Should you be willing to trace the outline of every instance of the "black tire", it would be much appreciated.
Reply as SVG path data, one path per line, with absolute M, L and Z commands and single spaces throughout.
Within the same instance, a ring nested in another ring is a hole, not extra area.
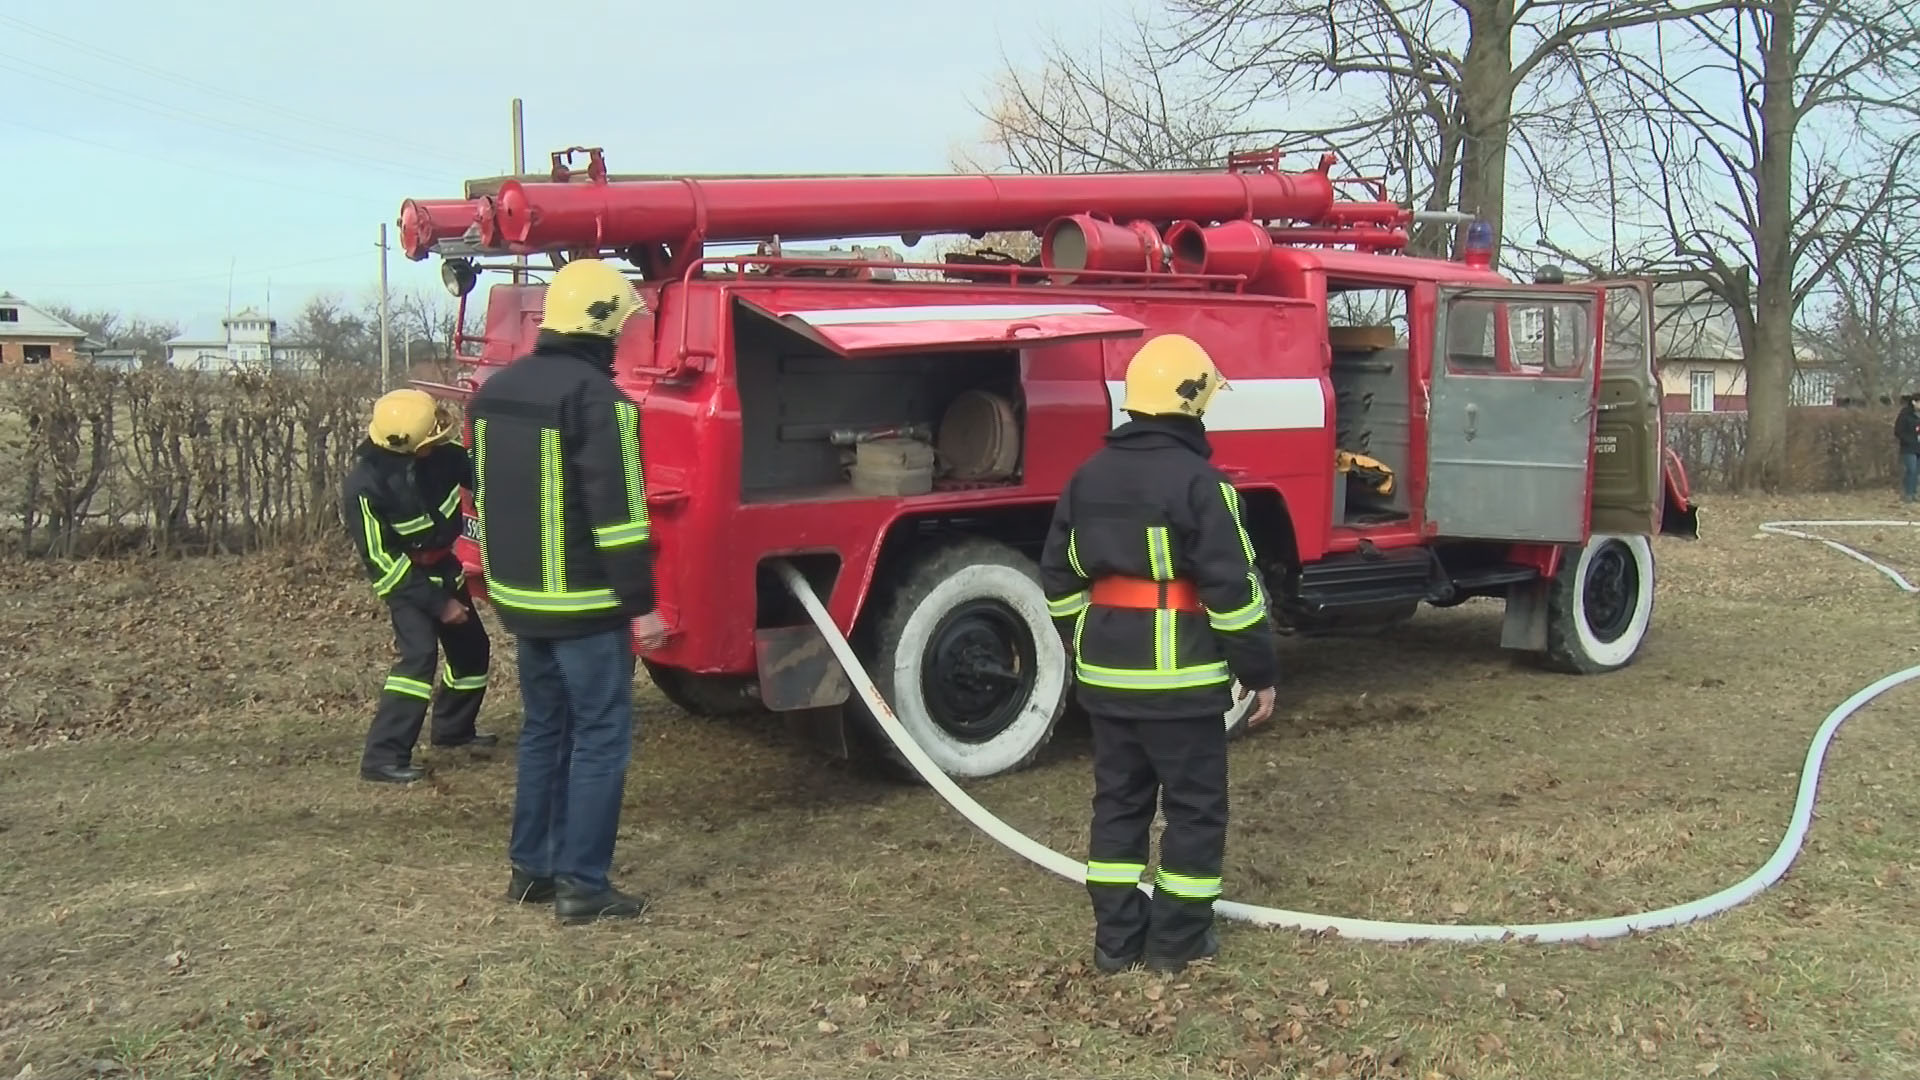
M 1064 647 L 1051 620 L 1034 561 L 1001 542 L 965 538 L 925 552 L 876 593 L 861 633 L 863 662 L 896 717 L 927 755 L 956 781 L 1011 773 L 1029 765 L 1050 740 L 1069 697 L 1071 671 Z M 878 762 L 904 780 L 918 776 L 862 706 L 856 692 L 851 711 L 863 719 Z
M 650 679 L 668 701 L 687 713 L 708 718 L 719 718 L 751 715 L 765 711 L 756 697 L 751 695 L 752 680 L 743 677 L 720 675 L 703 675 L 659 664 L 643 657 L 641 661 Z
M 1654 555 L 1649 537 L 1642 535 L 1594 534 L 1582 548 L 1566 552 L 1549 590 L 1548 645 L 1540 660 L 1547 668 L 1573 674 L 1599 674 L 1624 668 L 1636 660 L 1652 620 L 1656 580 Z

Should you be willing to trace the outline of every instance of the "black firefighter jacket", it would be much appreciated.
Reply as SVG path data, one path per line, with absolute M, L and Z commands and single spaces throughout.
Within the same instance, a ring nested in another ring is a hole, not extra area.
M 342 514 L 344 523 L 377 595 L 392 604 L 410 604 L 437 620 L 453 595 L 452 583 L 458 580 L 458 568 L 449 553 L 433 568 L 416 564 L 409 553 L 450 549 L 461 532 L 460 494 L 472 481 L 467 449 L 456 443 L 440 444 L 423 456 L 395 454 L 365 439 L 357 450 L 356 462 L 343 483 Z
M 611 381 L 612 344 L 598 339 L 542 332 L 533 351 L 486 379 L 469 403 L 476 480 L 475 499 L 487 592 L 504 627 L 517 637 L 570 638 L 621 628 L 654 609 L 651 532 L 642 469 L 640 411 Z
M 1120 718 L 1213 718 L 1231 706 L 1230 683 L 1235 678 L 1250 692 L 1276 685 L 1278 647 L 1249 539 L 1240 519 L 1240 497 L 1224 474 L 1209 463 L 1211 448 L 1197 420 L 1155 417 L 1132 420 L 1106 435 L 1108 444 L 1079 468 L 1058 500 L 1041 561 L 1042 588 L 1075 658 L 1078 699 L 1091 714 Z M 1206 613 L 1091 606 L 1090 584 L 1106 576 L 1192 582 Z

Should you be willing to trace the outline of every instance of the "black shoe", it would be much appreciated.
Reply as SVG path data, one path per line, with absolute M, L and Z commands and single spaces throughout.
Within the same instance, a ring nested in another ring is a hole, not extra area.
M 1209 928 L 1206 932 L 1201 944 L 1197 951 L 1185 957 L 1172 957 L 1148 955 L 1144 962 L 1147 969 L 1157 974 L 1170 975 L 1181 973 L 1189 963 L 1210 959 L 1216 956 L 1219 950 L 1220 944 L 1216 929 Z
M 583 924 L 602 919 L 636 918 L 647 908 L 648 902 L 645 898 L 628 895 L 610 886 L 603 889 L 590 891 L 581 888 L 567 879 L 555 878 L 554 906 L 556 918 L 566 924 Z
M 554 880 L 551 876 L 536 876 L 516 868 L 512 872 L 506 898 L 511 902 L 522 903 L 547 903 L 554 899 L 556 890 Z
M 415 782 L 425 777 L 425 771 L 417 766 L 409 765 L 384 765 L 372 766 L 362 765 L 361 778 L 366 781 L 387 783 L 406 784 Z
M 1139 955 L 1117 956 L 1110 955 L 1096 946 L 1094 950 L 1094 963 L 1097 970 L 1104 974 L 1115 974 L 1127 971 L 1139 965 L 1141 959 Z
M 436 741 L 431 744 L 436 748 L 445 749 L 467 748 L 472 749 L 490 749 L 496 746 L 499 740 L 498 736 L 494 734 L 477 734 L 462 740 L 444 742 Z

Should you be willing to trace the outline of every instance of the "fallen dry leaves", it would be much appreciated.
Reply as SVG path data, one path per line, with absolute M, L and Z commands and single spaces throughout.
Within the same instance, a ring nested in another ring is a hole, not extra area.
M 499 845 L 512 782 L 504 768 L 439 768 L 431 788 L 366 792 L 348 774 L 386 648 L 384 624 L 360 582 L 334 567 L 251 560 L 21 568 L 0 600 L 0 744 L 48 746 L 0 758 L 10 890 L 50 898 L 0 933 L 0 1076 L 73 1064 L 8 1059 L 21 1034 L 108 1061 L 104 1047 L 152 1047 L 125 1069 L 151 1075 L 427 1075 L 462 1062 L 502 1062 L 495 1074 L 767 1078 L 1148 1075 L 1400 1080 L 1619 1075 L 1622 1061 L 1665 1075 L 1726 1076 L 1763 1057 L 1792 1075 L 1871 1073 L 1920 1050 L 1904 1001 L 1831 974 L 1907 972 L 1919 961 L 1911 867 L 1894 825 L 1920 813 L 1911 782 L 1920 754 L 1883 715 L 1861 716 L 1836 746 L 1811 846 L 1786 884 L 1727 919 L 1669 935 L 1580 945 L 1388 948 L 1233 928 L 1221 960 L 1174 979 L 1096 976 L 1085 963 L 1085 899 L 972 836 L 927 792 L 878 784 L 781 741 L 770 724 L 704 722 L 666 709 L 643 687 L 644 739 L 633 770 L 621 872 L 660 898 L 642 928 L 569 934 L 497 903 Z M 1498 618 L 1474 607 L 1422 615 L 1386 650 L 1367 650 L 1362 693 L 1352 642 L 1301 642 L 1289 668 L 1295 721 L 1237 747 L 1228 876 L 1234 898 L 1323 911 L 1440 921 L 1587 917 L 1701 896 L 1751 869 L 1775 841 L 1807 735 L 1825 709 L 1886 666 L 1878 594 L 1793 547 L 1759 553 L 1732 527 L 1706 546 L 1662 546 L 1661 640 L 1633 670 L 1599 680 L 1542 679 L 1497 650 Z M 1085 737 L 1064 729 L 1051 761 L 979 787 L 981 801 L 1062 850 L 1084 842 Z M 1879 1043 L 1835 1037 L 1836 1024 L 1871 1011 L 1893 1017 Z M 1753 641 L 1752 621 L 1788 603 L 1816 612 Z M 512 693 L 497 694 L 489 717 L 512 724 Z M 511 686 L 510 639 L 500 638 L 499 685 Z M 47 640 L 82 642 L 86 653 L 45 650 Z M 158 752 L 113 750 L 149 739 Z

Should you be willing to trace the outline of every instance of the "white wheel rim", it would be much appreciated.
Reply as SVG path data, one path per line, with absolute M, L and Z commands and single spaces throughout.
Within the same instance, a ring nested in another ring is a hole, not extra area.
M 1038 584 L 1019 569 L 999 563 L 980 563 L 957 570 L 928 593 L 906 621 L 895 649 L 895 665 L 887 674 L 895 715 L 919 745 L 948 775 L 963 778 L 987 777 L 1011 769 L 1026 759 L 1050 730 L 1067 684 L 1066 655 Z M 1001 732 L 982 743 L 962 741 L 944 730 L 929 713 L 919 677 L 929 638 L 945 612 L 971 599 L 1000 600 L 1021 619 L 1034 640 L 1036 671 L 1032 693 L 1016 718 Z
M 1635 535 L 1594 534 L 1580 553 L 1572 584 L 1574 594 L 1573 621 L 1579 648 L 1590 661 L 1611 668 L 1624 664 L 1634 656 L 1645 637 L 1649 626 L 1655 582 L 1654 564 L 1650 542 L 1647 537 Z M 1596 636 L 1588 620 L 1584 605 L 1585 591 L 1594 553 L 1611 541 L 1622 543 L 1635 565 L 1637 580 L 1633 614 L 1624 631 L 1612 641 L 1603 641 Z

